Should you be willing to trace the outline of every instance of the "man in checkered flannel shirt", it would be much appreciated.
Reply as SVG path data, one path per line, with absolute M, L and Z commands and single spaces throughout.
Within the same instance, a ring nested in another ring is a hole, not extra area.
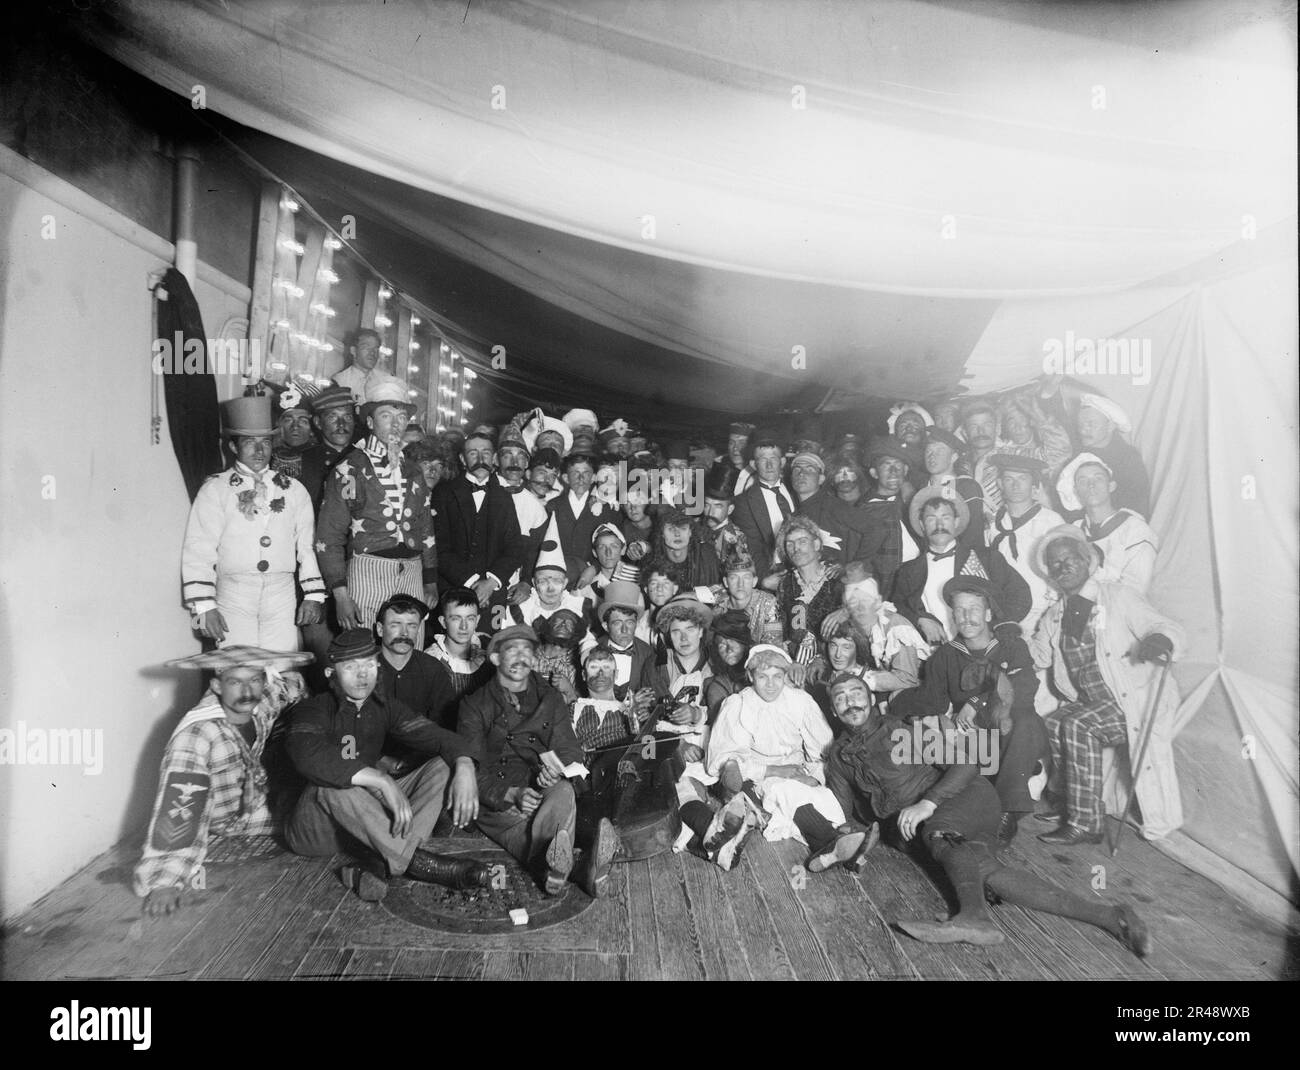
M 141 859 L 135 870 L 133 884 L 146 914 L 156 917 L 179 909 L 186 886 L 201 887 L 202 864 L 210 844 L 219 836 L 264 834 L 271 832 L 271 817 L 267 804 L 267 778 L 261 756 L 277 716 L 307 693 L 300 674 L 278 670 L 312 661 L 311 654 L 283 654 L 241 645 L 171 662 L 173 666 L 216 670 L 216 674 L 201 702 L 185 714 L 171 735 L 161 763 L 158 791 Z

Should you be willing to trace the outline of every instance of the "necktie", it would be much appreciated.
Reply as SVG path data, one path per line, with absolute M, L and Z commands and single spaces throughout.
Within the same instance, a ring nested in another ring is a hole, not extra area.
M 600 719 L 592 705 L 586 705 L 582 711 L 575 729 L 575 733 L 579 741 L 585 744 L 599 727 Z
M 779 485 L 772 485 L 765 483 L 760 483 L 762 489 L 775 495 L 780 512 L 783 520 L 790 516 L 792 511 Z
M 930 550 L 930 559 L 936 562 L 954 556 L 957 548 L 954 544 L 954 547 L 946 552 L 939 553 Z

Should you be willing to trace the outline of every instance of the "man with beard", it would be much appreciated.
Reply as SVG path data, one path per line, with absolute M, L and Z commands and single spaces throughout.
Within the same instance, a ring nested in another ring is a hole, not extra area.
M 465 441 L 462 453 L 465 473 L 455 479 L 441 483 L 431 492 L 438 551 L 438 579 L 445 587 L 470 587 L 483 607 L 499 592 L 503 592 L 515 570 L 522 565 L 522 538 L 513 499 L 492 475 L 496 457 L 492 441 L 484 435 L 472 433 Z
M 311 495 L 314 509 L 319 510 L 326 477 L 352 447 L 355 427 L 355 420 L 351 392 L 344 386 L 331 386 L 322 390 L 309 400 L 312 416 L 312 423 L 321 440 L 302 452 L 300 480 Z
M 408 399 L 406 389 L 397 379 L 372 382 L 361 414 L 369 435 L 334 466 L 327 480 L 318 523 L 318 549 L 326 584 L 334 595 L 338 622 L 344 628 L 371 628 L 379 606 L 395 593 L 405 593 L 432 603 L 437 597 L 438 560 L 428 494 L 417 466 L 402 458 L 401 435 L 415 407 Z
M 962 546 L 958 540 L 970 518 L 967 506 L 959 496 L 948 497 L 944 489 L 927 487 L 916 494 L 909 505 L 910 523 L 927 538 L 927 552 L 900 567 L 895 579 L 893 600 L 899 610 L 933 644 L 938 645 L 956 636 L 956 625 L 949 606 L 942 593 L 947 582 L 956 576 L 976 576 L 989 582 L 1000 614 L 998 627 L 1007 639 L 1020 634 L 1018 623 L 1028 612 L 1032 603 L 1028 585 L 1001 555 L 981 546 Z
M 781 480 L 784 460 L 784 447 L 772 433 L 760 432 L 753 439 L 753 462 L 756 478 L 747 488 L 736 495 L 733 521 L 746 538 L 749 553 L 753 557 L 760 583 L 771 571 L 777 555 L 776 534 L 785 520 L 796 511 L 794 502 Z
M 906 843 L 918 838 L 926 851 L 942 868 L 958 900 L 958 912 L 946 921 L 900 919 L 894 923 L 914 938 L 927 943 L 1001 944 L 1005 937 L 988 912 L 988 898 L 1093 924 L 1110 932 L 1140 958 L 1150 951 L 1148 928 L 1130 905 L 1112 906 L 1071 894 L 1028 872 L 1003 865 L 993 849 L 999 817 L 999 796 L 972 761 L 941 764 L 898 743 L 912 737 L 903 721 L 872 709 L 866 685 L 856 676 L 844 674 L 831 680 L 830 691 L 835 710 L 846 730 L 831 744 L 826 760 L 826 783 L 845 813 L 861 824 L 877 824 Z
M 537 635 L 525 625 L 513 625 L 494 634 L 487 651 L 495 672 L 487 684 L 461 702 L 458 731 L 479 761 L 480 812 L 477 821 L 480 830 L 525 866 L 545 868 L 543 891 L 552 897 L 562 894 L 573 868 L 577 801 L 572 783 L 541 760 L 544 753 L 552 751 L 565 766 L 583 761 L 583 751 L 574 734 L 572 718 L 562 696 L 533 673 Z M 606 834 L 589 853 L 582 877 L 584 889 L 593 897 L 604 894 L 615 842 Z
M 182 552 L 182 595 L 198 634 L 218 642 L 287 651 L 299 648 L 298 627 L 319 622 L 326 593 L 313 543 L 314 526 L 310 496 L 295 479 L 269 469 L 272 452 L 271 402 L 268 396 L 247 396 L 224 403 L 224 434 L 234 458 L 233 467 L 204 481 L 189 512 Z
M 867 450 L 868 471 L 875 483 L 876 490 L 861 508 L 863 528 L 860 557 L 869 563 L 880 584 L 882 593 L 891 592 L 895 574 L 902 563 L 912 560 L 920 553 L 917 537 L 906 523 L 905 505 L 910 495 L 910 487 L 906 480 L 910 467 L 915 463 L 911 451 L 898 439 L 891 436 L 873 439 Z
M 307 694 L 299 673 L 282 671 L 310 661 L 312 655 L 275 652 L 247 646 L 234 646 L 170 662 L 170 666 L 216 671 L 202 700 L 181 719 L 170 736 L 162 759 L 157 794 L 141 858 L 134 871 L 133 888 L 144 899 L 143 912 L 152 917 L 171 914 L 180 907 L 187 886 L 203 887 L 200 875 L 207 847 L 214 838 L 258 835 L 272 832 L 272 815 L 268 803 L 268 780 L 262 754 L 278 715 Z M 280 686 L 266 687 L 270 675 Z
M 356 332 L 353 343 L 347 348 L 352 361 L 332 378 L 335 383 L 348 389 L 352 397 L 354 405 L 359 408 L 367 401 L 369 387 L 385 380 L 399 381 L 379 367 L 381 339 L 377 332 L 366 327 Z
M 399 877 L 466 888 L 487 885 L 491 875 L 484 864 L 432 854 L 419 846 L 431 834 L 447 799 L 455 827 L 466 828 L 480 812 L 473 751 L 464 740 L 396 701 L 389 702 L 375 692 L 378 676 L 376 644 L 372 632 L 355 628 L 342 633 L 331 645 L 328 657 L 331 690 L 298 704 L 287 736 L 287 749 L 294 766 L 309 781 L 286 828 L 286 842 L 295 853 L 315 858 L 346 851 L 348 843 L 359 840 L 372 854 L 359 864 L 344 866 L 339 875 L 344 885 L 365 901 L 378 901 L 387 895 L 389 879 Z M 420 753 L 426 760 L 410 773 L 395 779 L 379 766 L 384 748 L 391 739 Z
M 1064 509 L 1069 513 L 1084 512 L 1077 524 L 1100 552 L 1102 564 L 1095 577 L 1100 580 L 1127 584 L 1145 596 L 1152 580 L 1158 548 L 1158 537 L 1142 516 L 1130 509 L 1116 507 L 1115 500 L 1118 486 L 1110 467 L 1093 453 L 1081 453 L 1071 460 L 1061 472 L 1057 489 Z
M 311 396 L 318 391 L 314 384 L 293 379 L 282 385 L 263 383 L 273 393 L 276 424 L 276 439 L 271 464 L 272 468 L 302 482 L 303 455 L 315 443 L 309 409 Z
M 977 399 L 967 404 L 962 416 L 962 431 L 967 443 L 967 449 L 958 468 L 959 473 L 973 478 L 981 487 L 986 511 L 995 512 L 1001 504 L 1000 490 L 997 483 L 997 470 L 988 460 L 996 445 L 997 418 L 993 405 L 985 399 Z
M 418 649 L 417 644 L 422 627 L 428 616 L 428 606 L 409 595 L 399 594 L 388 600 L 379 610 L 375 627 L 380 642 L 377 692 L 388 703 L 399 702 L 444 728 L 455 731 L 457 695 L 448 670 L 441 662 Z

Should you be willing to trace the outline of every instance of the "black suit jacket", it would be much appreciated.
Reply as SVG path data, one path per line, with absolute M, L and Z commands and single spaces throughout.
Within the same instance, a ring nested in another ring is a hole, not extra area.
M 609 522 L 618 527 L 620 517 L 616 510 L 603 505 L 599 516 L 592 509 L 598 501 L 594 493 L 589 492 L 580 516 L 575 517 L 569 499 L 569 493 L 567 489 L 548 504 L 548 511 L 555 516 L 561 549 L 565 557 L 568 587 L 574 585 L 591 559 L 592 551 L 592 538 L 596 530 L 602 523 Z
M 476 512 L 472 495 L 473 485 L 462 475 L 448 482 L 440 482 L 432 492 L 439 584 L 443 590 L 453 586 L 462 586 L 467 578 L 476 574 L 481 578 L 490 572 L 499 578 L 504 588 L 517 567 L 522 563 L 522 540 L 514 505 L 507 493 L 494 478 L 489 478 L 482 508 Z
M 757 578 L 761 581 L 772 569 L 775 552 L 776 532 L 772 530 L 771 520 L 760 482 L 756 480 L 733 500 L 735 506 L 731 520 L 745 536 L 749 552 L 754 558 Z M 792 506 L 796 497 L 787 490 Z
M 982 547 L 962 546 L 959 542 L 954 561 L 954 576 L 960 576 L 970 556 L 974 554 L 982 566 L 998 604 L 998 610 L 994 615 L 994 624 L 1020 622 L 1032 606 L 1032 595 L 1024 578 L 1009 565 L 1001 553 Z M 922 600 L 928 575 L 929 555 L 924 551 L 920 556 L 902 564 L 894 577 L 892 600 L 898 611 L 916 627 L 922 616 L 935 618 L 924 609 Z

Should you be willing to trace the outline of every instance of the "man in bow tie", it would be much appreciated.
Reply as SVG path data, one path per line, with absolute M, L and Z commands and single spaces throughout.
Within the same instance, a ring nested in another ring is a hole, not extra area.
M 286 651 L 299 650 L 298 626 L 318 623 L 326 594 L 313 545 L 314 525 L 311 497 L 299 481 L 271 469 L 272 445 L 271 400 L 267 395 L 236 398 L 223 405 L 224 432 L 235 461 L 230 469 L 210 477 L 201 487 L 189 514 L 182 552 L 182 593 L 196 632 L 218 642 Z M 295 589 L 295 571 L 304 595 L 300 606 Z
M 951 611 L 942 594 L 945 583 L 957 576 L 974 576 L 987 581 L 1000 611 L 997 623 L 999 635 L 1020 636 L 1019 622 L 1031 608 L 1031 594 L 1025 581 L 1000 555 L 984 547 L 960 545 L 958 539 L 971 519 L 965 501 L 949 488 L 926 487 L 916 494 L 909 505 L 910 524 L 926 537 L 926 552 L 901 566 L 894 580 L 893 601 L 897 608 L 932 644 L 940 644 L 958 635 Z
M 755 478 L 745 490 L 736 496 L 732 520 L 743 536 L 754 560 L 759 581 L 771 572 L 776 555 L 776 535 L 784 521 L 796 511 L 794 500 L 782 481 L 784 447 L 771 432 L 759 431 L 752 441 Z

